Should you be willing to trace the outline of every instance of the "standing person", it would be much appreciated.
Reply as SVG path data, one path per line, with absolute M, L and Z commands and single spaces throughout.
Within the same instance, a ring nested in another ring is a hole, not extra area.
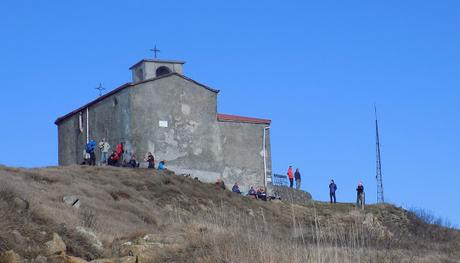
M 155 162 L 153 154 L 150 152 L 147 153 L 147 158 L 146 156 L 145 161 L 149 162 L 148 163 L 148 168 L 153 169 L 155 168 Z
M 330 195 L 330 203 L 336 203 L 336 195 L 335 193 L 337 189 L 337 187 L 334 181 L 335 180 L 331 180 L 330 185 L 329 183 Z
M 293 184 L 294 178 L 292 168 L 292 166 L 289 166 L 287 173 L 290 183 L 290 188 L 293 188 Z
M 96 143 L 95 141 L 91 139 L 86 145 L 85 149 L 86 151 L 90 156 L 89 161 L 89 165 L 94 166 L 95 166 L 96 161 L 95 152 Z
M 104 137 L 100 143 L 99 141 L 99 148 L 101 152 L 101 157 L 100 162 L 101 166 L 102 164 L 106 164 L 108 159 L 108 152 L 110 149 L 110 145 L 106 140 Z
M 122 164 L 124 160 L 123 156 L 124 154 L 124 143 L 122 142 L 120 142 L 117 147 L 117 154 L 119 158 L 119 162 Z
M 295 175 L 294 173 L 296 185 L 296 190 L 299 190 L 301 185 L 301 175 L 299 169 L 300 168 L 296 168 Z
M 358 184 L 356 191 L 357 191 L 357 204 L 358 208 L 360 205 L 363 209 L 364 207 L 364 202 L 365 204 L 364 195 L 364 187 L 361 181 Z

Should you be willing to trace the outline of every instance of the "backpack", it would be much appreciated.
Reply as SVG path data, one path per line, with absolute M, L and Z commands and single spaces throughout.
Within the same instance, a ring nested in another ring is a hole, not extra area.
M 94 151 L 95 145 L 94 141 L 91 141 L 87 143 L 85 147 L 85 151 L 88 153 L 90 153 Z

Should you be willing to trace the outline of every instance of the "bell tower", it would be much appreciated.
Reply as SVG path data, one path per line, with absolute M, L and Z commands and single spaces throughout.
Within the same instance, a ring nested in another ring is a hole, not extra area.
M 183 74 L 183 67 L 184 61 L 165 60 L 153 59 L 144 59 L 129 68 L 132 72 L 132 82 L 134 83 L 154 78 L 173 73 Z

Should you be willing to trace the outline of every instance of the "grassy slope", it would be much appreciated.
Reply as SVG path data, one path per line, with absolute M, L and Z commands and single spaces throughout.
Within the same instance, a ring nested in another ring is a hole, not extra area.
M 316 202 L 297 204 L 282 202 L 262 202 L 217 189 L 214 185 L 203 183 L 167 172 L 137 169 L 124 169 L 105 167 L 70 166 L 28 170 L 0 166 L 0 252 L 11 249 L 27 258 L 33 258 L 42 253 L 44 242 L 50 239 L 53 232 L 59 233 L 68 246 L 68 253 L 89 259 L 118 256 L 120 243 L 151 233 L 176 244 L 156 255 L 158 261 L 183 262 L 351 262 L 359 260 L 365 262 L 412 262 L 460 262 L 460 235 L 458 231 L 425 224 L 415 217 L 403 210 L 390 205 L 368 206 L 364 211 L 358 210 L 351 204 L 331 204 Z M 95 249 L 92 242 L 75 230 L 79 225 L 94 232 L 103 245 L 104 249 Z M 76 195 L 82 200 L 80 209 L 71 208 L 61 200 L 66 195 Z

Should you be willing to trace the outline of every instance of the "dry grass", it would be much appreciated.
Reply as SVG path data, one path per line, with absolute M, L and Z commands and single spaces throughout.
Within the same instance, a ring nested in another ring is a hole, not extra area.
M 53 232 L 59 233 L 69 247 L 67 253 L 89 259 L 115 256 L 123 242 L 136 239 L 150 233 L 174 239 L 181 238 L 176 247 L 163 249 L 156 257 L 155 262 L 459 262 L 460 231 L 427 224 L 408 212 L 390 205 L 380 206 L 368 206 L 364 212 L 349 204 L 330 205 L 326 203 L 308 202 L 303 205 L 286 202 L 263 202 L 217 189 L 214 185 L 201 183 L 195 180 L 170 173 L 139 169 L 125 169 L 106 167 L 74 166 L 27 170 L 0 166 L 0 252 L 11 248 L 26 258 L 33 258 L 41 253 L 43 243 L 51 238 Z M 103 250 L 95 249 L 91 241 L 75 230 L 80 226 L 93 231 L 104 246 Z M 65 195 L 75 195 L 81 199 L 81 209 L 72 208 L 61 201 Z

